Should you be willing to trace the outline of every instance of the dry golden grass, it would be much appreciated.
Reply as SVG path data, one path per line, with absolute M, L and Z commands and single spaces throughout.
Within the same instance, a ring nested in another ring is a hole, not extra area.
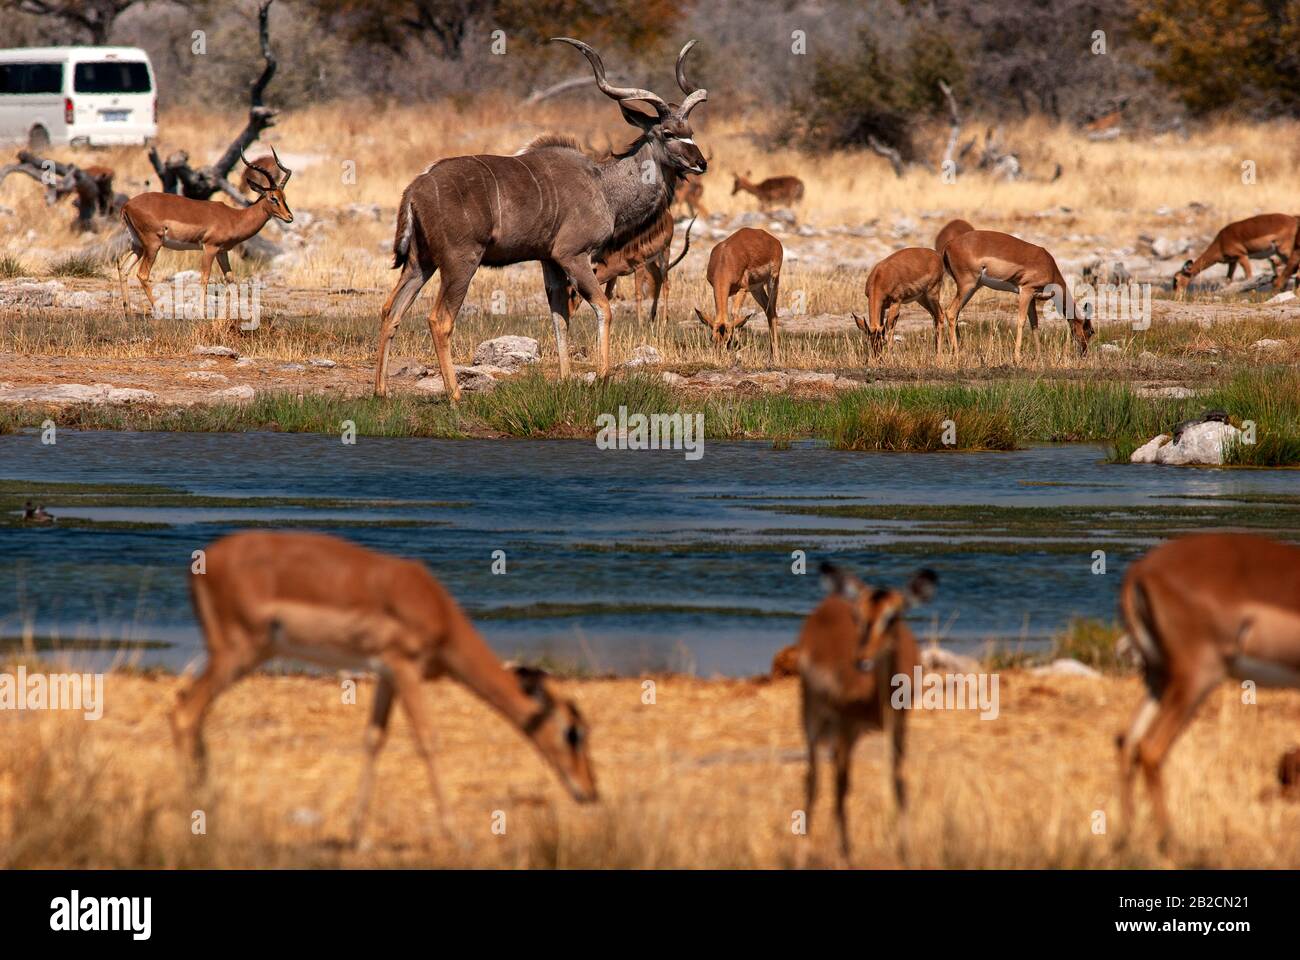
M 402 717 L 381 760 L 366 850 L 354 853 L 343 844 L 360 766 L 360 739 L 370 692 L 364 681 L 357 705 L 345 705 L 335 679 L 257 675 L 219 698 L 207 724 L 213 786 L 197 795 L 182 787 L 164 716 L 182 679 L 119 673 L 107 677 L 104 719 L 90 723 L 68 715 L 0 713 L 0 867 L 474 866 L 479 867 L 782 867 L 838 865 L 827 794 L 822 793 L 808 838 L 791 834 L 792 814 L 802 806 L 803 744 L 797 721 L 797 681 L 765 683 L 656 676 L 656 704 L 642 704 L 642 679 L 562 681 L 589 717 L 602 803 L 586 808 L 573 804 L 522 738 L 461 687 L 445 680 L 430 686 L 439 743 L 439 767 L 458 827 L 455 843 L 439 836 L 425 776 Z M 1136 678 L 1046 678 L 1010 669 L 1001 673 L 1001 716 L 986 722 L 967 712 L 913 714 L 907 771 L 912 794 L 908 861 L 899 861 L 886 795 L 879 735 L 864 739 L 855 757 L 850 813 L 855 852 L 850 865 L 862 867 L 1300 867 L 1300 805 L 1280 797 L 1274 780 L 1278 757 L 1295 744 L 1300 692 L 1265 692 L 1257 706 L 1241 706 L 1227 686 L 1209 699 L 1166 765 L 1176 841 L 1168 857 L 1156 851 L 1146 817 L 1127 851 L 1115 844 L 1119 823 L 1113 739 L 1140 697 Z M 190 831 L 195 810 L 206 812 L 206 835 Z M 1096 810 L 1108 817 L 1106 835 L 1093 833 Z M 497 810 L 505 813 L 505 835 L 491 832 Z

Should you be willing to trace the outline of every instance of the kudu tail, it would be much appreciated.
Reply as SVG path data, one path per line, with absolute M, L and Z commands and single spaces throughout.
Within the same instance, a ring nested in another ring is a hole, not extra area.
M 665 272 L 666 273 L 676 267 L 687 254 L 689 250 L 691 231 L 696 221 L 696 218 L 692 218 L 685 233 L 684 246 L 680 254 L 667 265 Z
M 403 193 L 398 210 L 393 250 L 393 269 L 403 268 L 408 261 L 415 227 L 415 216 L 412 208 L 409 189 Z

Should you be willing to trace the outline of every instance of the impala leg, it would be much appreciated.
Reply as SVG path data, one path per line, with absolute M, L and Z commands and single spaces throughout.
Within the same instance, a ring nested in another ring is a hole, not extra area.
M 150 315 L 156 315 L 157 309 L 151 289 L 150 280 L 150 275 L 153 264 L 161 248 L 161 243 L 150 246 L 146 246 L 143 254 L 139 259 L 137 275 L 150 306 Z
M 1028 305 L 1027 312 L 1029 324 L 1034 341 L 1035 354 L 1036 360 L 1041 361 L 1041 344 L 1039 330 L 1039 320 L 1036 305 L 1036 299 L 1030 298 Z
M 1133 789 L 1136 772 L 1137 747 L 1159 712 L 1159 701 L 1149 693 L 1136 710 L 1127 732 L 1121 733 L 1118 739 L 1120 774 L 1122 824 L 1121 829 L 1121 842 L 1131 829 L 1134 818 L 1134 804 Z
M 1243 254 L 1238 258 L 1238 263 L 1242 268 L 1244 280 L 1248 280 L 1252 278 L 1252 269 L 1247 255 Z
M 217 247 L 206 246 L 203 251 L 201 260 L 200 273 L 201 297 L 202 312 L 204 319 L 212 320 L 208 295 L 209 280 L 213 262 L 219 251 Z
M 1022 287 L 1019 294 L 1019 300 L 1016 333 L 1013 355 L 1014 363 L 1019 364 L 1021 357 L 1021 349 L 1024 327 L 1029 318 L 1029 314 L 1032 307 L 1034 292 L 1031 288 Z
M 544 284 L 552 317 L 559 360 L 561 378 L 567 378 L 570 374 L 570 366 L 567 339 L 569 318 L 577 303 L 577 292 L 570 284 L 567 276 L 562 267 L 555 263 L 547 261 L 543 263 Z
M 886 307 L 884 319 L 882 323 L 881 346 L 882 353 L 892 342 L 892 337 L 901 309 L 901 303 L 895 300 Z
M 779 273 L 771 278 L 768 301 L 765 306 L 770 332 L 772 352 L 772 361 L 774 365 L 779 365 L 781 361 L 778 322 Z
M 927 293 L 920 298 L 920 302 L 930 315 L 932 319 L 934 328 L 936 357 L 941 353 L 942 335 L 944 328 L 944 320 L 937 293 L 933 295 Z M 955 335 L 952 344 L 954 359 L 956 355 Z
M 454 834 L 454 825 L 448 811 L 434 764 L 434 755 L 436 748 L 434 732 L 422 695 L 423 691 L 419 674 L 413 666 L 404 664 L 393 669 L 393 682 L 409 719 L 417 750 L 424 763 L 431 791 L 435 802 L 439 827 L 444 834 L 450 836 Z
M 1282 270 L 1278 272 L 1274 282 L 1274 289 L 1279 291 L 1285 289 L 1290 279 L 1300 267 L 1300 243 L 1298 243 L 1289 256 Z
M 216 255 L 216 260 L 222 272 L 225 283 L 229 284 L 235 282 L 235 277 L 229 259 L 228 251 L 223 250 L 219 250 Z
M 179 694 L 170 716 L 174 742 L 184 764 L 191 783 L 195 785 L 202 784 L 206 778 L 206 748 L 202 734 L 202 727 L 207 711 L 217 696 L 253 668 L 262 658 L 240 633 L 226 638 L 235 642 L 216 651 L 210 650 L 205 670 L 190 686 Z
M 965 307 L 978 288 L 978 280 L 964 281 L 958 280 L 956 291 L 953 298 L 949 303 L 946 313 L 946 323 L 949 339 L 955 354 L 956 346 L 956 326 L 960 313 Z
M 360 845 L 361 836 L 372 792 L 377 758 L 385 743 L 395 690 L 392 681 L 382 674 L 377 682 L 370 720 L 364 735 L 364 761 L 351 828 L 351 843 L 354 848 Z
M 840 732 L 835 738 L 833 746 L 833 760 L 835 771 L 835 812 L 842 854 L 847 859 L 850 854 L 850 845 L 847 822 L 846 801 L 849 785 L 850 762 L 853 744 L 853 739 L 847 732 Z
M 1143 773 L 1156 819 L 1160 846 L 1164 850 L 1170 837 L 1170 824 L 1164 796 L 1161 767 L 1173 743 L 1185 728 L 1200 703 L 1221 678 L 1221 672 L 1207 670 L 1188 678 L 1176 678 L 1166 687 L 1150 726 L 1137 746 L 1137 761 Z
M 758 284 L 748 290 L 763 311 L 768 322 L 770 343 L 769 354 L 770 362 L 773 366 L 780 363 L 780 353 L 776 319 L 771 305 L 772 301 L 766 284 Z
M 382 398 L 387 392 L 387 372 L 391 342 L 404 315 L 434 271 L 432 266 L 426 269 L 412 259 L 408 259 L 396 284 L 382 310 L 379 334 L 375 384 L 375 395 Z
M 130 270 L 139 262 L 143 254 L 143 249 L 132 247 L 118 258 L 116 263 L 123 301 L 124 314 L 129 318 L 130 312 L 130 304 L 128 287 Z M 129 256 L 133 258 L 124 266 L 123 261 Z

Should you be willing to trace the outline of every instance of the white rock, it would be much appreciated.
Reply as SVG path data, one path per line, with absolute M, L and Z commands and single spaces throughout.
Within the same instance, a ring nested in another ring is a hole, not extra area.
M 118 404 L 153 401 L 157 398 L 152 392 L 133 388 L 120 388 L 104 382 L 95 385 L 73 384 L 51 384 L 16 388 L 0 391 L 0 402 L 26 403 L 31 402 L 65 403 Z
M 299 363 L 289 363 L 280 366 L 278 369 L 283 372 L 302 372 L 306 370 L 306 365 Z
M 108 297 L 108 293 L 91 291 L 70 291 L 57 294 L 54 304 L 62 308 L 81 309 L 93 309 L 102 307 Z
M 1071 676 L 1093 678 L 1098 678 L 1102 676 L 1099 671 L 1075 659 L 1069 658 L 1058 658 L 1047 665 L 1034 668 L 1030 671 L 1035 675 L 1042 676 Z
M 626 368 L 634 368 L 650 366 L 658 366 L 662 364 L 662 356 L 656 347 L 646 344 L 641 344 L 634 348 L 630 358 L 622 365 Z
M 234 362 L 234 367 L 239 368 L 245 368 L 253 366 L 255 362 L 252 358 L 240 358 Z
M 597 374 L 594 372 L 587 372 L 582 375 L 581 379 L 585 384 L 592 385 L 597 382 Z
M 193 348 L 192 353 L 196 355 L 235 357 L 239 355 L 237 351 L 230 347 L 219 345 L 208 346 L 200 345 Z
M 57 280 L 37 281 L 20 280 L 0 284 L 0 304 L 7 305 L 38 306 L 54 306 L 59 293 L 64 290 L 64 285 Z
M 481 342 L 474 352 L 474 366 L 489 365 L 513 371 L 540 361 L 540 354 L 538 341 L 532 338 L 523 336 L 504 336 Z
M 1275 350 L 1286 346 L 1285 341 L 1274 339 L 1265 338 L 1254 342 L 1251 347 L 1256 350 Z
M 1188 251 L 1193 243 L 1189 238 L 1181 237 L 1176 240 L 1161 236 L 1154 239 L 1150 245 L 1153 255 L 1162 260 L 1178 256 Z
M 810 371 L 796 371 L 789 374 L 790 386 L 834 386 L 837 376 L 833 373 Z
M 228 382 L 228 378 L 224 374 L 206 371 L 189 371 L 184 374 L 185 379 L 206 382 Z
M 1172 438 L 1166 434 L 1161 434 L 1134 451 L 1130 458 L 1130 463 L 1155 463 L 1158 450 Z
M 1100 353 L 1115 354 L 1122 352 L 1122 349 L 1120 345 L 1113 343 L 1102 343 L 1098 349 Z
M 253 387 L 246 385 L 235 386 L 215 391 L 210 395 L 213 400 L 220 401 L 231 401 L 240 402 L 252 400 L 255 394 Z
M 497 385 L 497 376 L 509 373 L 502 368 L 485 365 L 465 366 L 457 365 L 455 369 L 457 383 L 462 391 L 475 392 L 488 392 Z M 416 380 L 414 388 L 424 393 L 441 394 L 446 392 L 445 384 L 440 373 L 434 373 Z
M 926 671 L 940 673 L 975 673 L 980 671 L 980 665 L 978 661 L 971 657 L 947 650 L 936 645 L 932 645 L 922 648 L 920 654 L 921 664 Z
M 781 371 L 765 371 L 746 375 L 739 380 L 737 385 L 754 386 L 765 392 L 780 392 L 788 388 L 790 377 Z
M 200 271 L 189 269 L 175 273 L 172 278 L 173 282 L 179 281 L 183 283 L 188 282 L 198 282 L 201 278 Z
M 1267 304 L 1278 304 L 1290 302 L 1297 299 L 1296 291 L 1288 290 L 1278 293 L 1266 301 Z
M 313 358 L 308 360 L 309 366 L 321 368 L 333 368 L 337 366 L 336 362 L 325 358 Z
M 1232 425 L 1210 420 L 1187 427 L 1182 433 L 1177 443 L 1171 442 L 1168 435 L 1162 434 L 1138 449 L 1131 456 L 1130 461 L 1134 463 L 1154 463 L 1168 465 L 1202 464 L 1219 465 L 1224 462 L 1224 448 L 1231 441 L 1240 435 L 1241 431 Z
M 1194 391 L 1188 387 L 1177 385 L 1170 385 L 1166 386 L 1138 386 L 1134 388 L 1134 393 L 1139 396 L 1148 398 L 1157 397 L 1165 397 L 1179 399 L 1185 399 L 1194 396 Z
M 662 381 L 670 385 L 680 385 L 686 381 L 685 377 L 674 372 L 666 371 L 661 374 Z

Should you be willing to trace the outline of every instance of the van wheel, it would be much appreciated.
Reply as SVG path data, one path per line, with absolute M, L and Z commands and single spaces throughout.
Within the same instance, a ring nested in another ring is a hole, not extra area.
M 32 151 L 47 149 L 50 144 L 50 137 L 48 131 L 43 126 L 37 125 L 30 131 L 28 139 L 28 146 Z

